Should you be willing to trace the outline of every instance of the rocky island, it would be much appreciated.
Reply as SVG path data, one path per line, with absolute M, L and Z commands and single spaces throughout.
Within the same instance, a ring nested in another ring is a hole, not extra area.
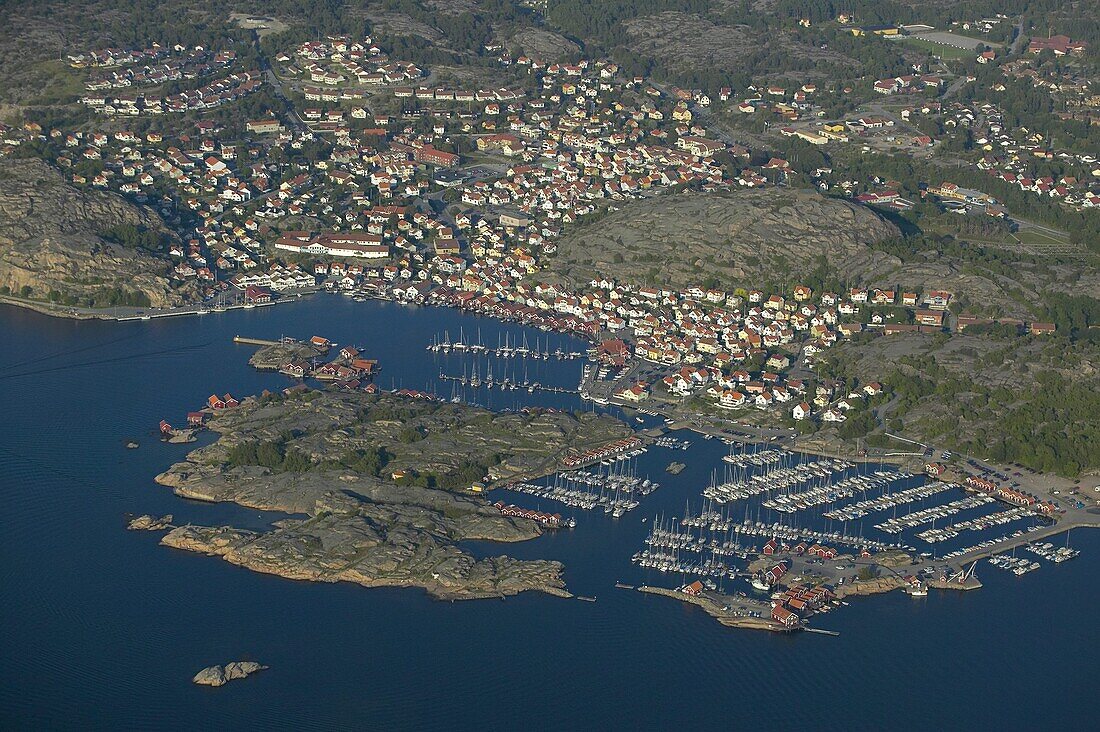
M 262 346 L 249 358 L 249 365 L 259 370 L 270 371 L 276 371 L 288 363 L 300 360 L 307 360 L 315 358 L 324 354 L 326 349 L 317 347 L 308 342 L 290 341 L 285 341 Z
M 233 680 L 242 679 L 261 670 L 269 668 L 256 662 L 246 661 L 228 663 L 223 666 L 218 665 L 207 667 L 195 675 L 192 680 L 194 684 L 219 687 Z
M 480 408 L 380 393 L 298 390 L 243 400 L 240 406 L 215 412 L 207 426 L 221 437 L 214 443 L 196 450 L 155 479 L 184 497 L 207 501 L 227 501 L 253 508 L 294 514 L 261 532 L 225 526 L 179 526 L 160 540 L 167 546 L 208 554 L 256 571 L 310 581 L 349 581 L 365 586 L 421 587 L 439 599 L 463 599 L 506 596 L 533 589 L 566 597 L 560 562 L 519 560 L 503 556 L 477 559 L 457 544 L 472 540 L 514 542 L 538 537 L 543 529 L 533 520 L 505 516 L 478 494 L 482 484 L 540 475 L 552 471 L 568 453 L 589 449 L 631 433 L 627 425 L 609 416 L 541 410 L 497 414 Z

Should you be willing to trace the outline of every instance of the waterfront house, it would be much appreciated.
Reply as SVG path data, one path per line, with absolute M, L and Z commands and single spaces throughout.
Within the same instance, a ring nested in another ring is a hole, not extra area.
M 704 587 L 701 581 L 697 580 L 689 584 L 683 586 L 680 590 L 682 593 L 691 596 L 698 596 L 702 594 Z
M 776 605 L 772 611 L 772 619 L 780 623 L 785 627 L 792 628 L 798 625 L 799 619 L 796 614 L 782 605 Z

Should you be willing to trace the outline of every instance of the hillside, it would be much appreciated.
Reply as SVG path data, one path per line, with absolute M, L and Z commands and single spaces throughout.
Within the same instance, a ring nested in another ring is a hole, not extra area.
M 674 11 L 669 11 L 626 21 L 624 25 L 632 48 L 642 56 L 654 59 L 665 68 L 689 76 L 705 69 L 716 68 L 737 68 L 746 64 L 768 66 L 768 59 L 781 60 L 793 77 L 803 81 L 828 77 L 827 70 L 850 72 L 859 65 L 855 60 L 835 51 L 822 48 L 800 40 L 785 32 L 777 32 L 762 38 L 757 30 L 745 25 L 717 23 L 701 15 Z M 666 31 L 675 27 L 678 32 L 672 35 Z M 694 39 L 692 43 L 683 43 L 685 37 Z
M 1099 397 L 1094 385 L 1100 373 L 1100 345 L 1087 338 L 1075 341 L 1062 337 L 1015 337 L 968 331 L 950 336 L 907 334 L 842 343 L 830 352 L 818 375 L 831 374 L 863 384 L 875 379 L 886 384 L 891 397 L 875 410 L 882 427 L 931 444 L 943 445 L 961 453 L 1023 464 L 1036 470 L 1074 477 L 1100 471 L 1100 455 L 1094 447 L 1100 438 Z M 888 439 L 871 442 L 890 445 Z
M 52 300 L 68 305 L 96 307 L 124 304 L 162 306 L 177 305 L 193 297 L 194 292 L 174 290 L 169 283 L 170 262 L 167 257 L 138 246 L 124 245 L 108 239 L 115 231 L 141 232 L 144 240 L 157 240 L 171 236 L 157 216 L 112 193 L 80 190 L 67 183 L 59 172 L 39 160 L 0 160 L 0 292 L 37 300 Z
M 867 244 L 899 235 L 896 228 L 867 209 L 806 191 L 769 188 L 711 194 L 685 193 L 630 203 L 617 211 L 578 228 L 563 240 L 552 269 L 571 280 L 584 281 L 597 274 L 636 283 L 661 284 L 679 287 L 708 283 L 728 288 L 763 286 L 765 282 L 794 284 L 818 268 L 822 256 L 832 270 L 844 272 L 866 271 L 870 267 L 889 265 L 889 257 L 868 250 Z
M 672 286 L 716 286 L 730 291 L 736 288 L 785 289 L 800 283 L 836 289 L 857 285 L 922 291 L 947 290 L 959 296 L 969 312 L 1000 317 L 1032 318 L 1050 293 L 1100 295 L 1100 279 L 1093 268 L 1035 261 L 1004 251 L 990 252 L 965 244 L 914 251 L 895 226 L 867 208 L 805 190 L 767 188 L 709 194 L 685 193 L 628 203 L 619 210 L 578 227 L 562 241 L 550 269 L 572 283 L 589 281 L 595 274 L 637 284 Z

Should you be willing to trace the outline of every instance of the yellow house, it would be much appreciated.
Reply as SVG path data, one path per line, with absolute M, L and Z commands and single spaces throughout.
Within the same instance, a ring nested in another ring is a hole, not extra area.
M 673 120 L 680 121 L 691 121 L 692 117 L 691 111 L 682 102 L 673 110 L 672 115 Z

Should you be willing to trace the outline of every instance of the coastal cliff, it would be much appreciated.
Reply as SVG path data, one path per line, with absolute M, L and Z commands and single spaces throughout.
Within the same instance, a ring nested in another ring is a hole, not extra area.
M 61 173 L 40 160 L 0 160 L 0 294 L 5 301 L 61 315 L 76 315 L 84 308 L 92 309 L 121 305 L 168 307 L 192 302 L 198 294 L 194 284 L 176 286 L 170 281 L 171 262 L 165 253 L 144 245 L 171 241 L 174 237 L 153 210 L 136 206 L 115 193 L 79 189 L 65 181 Z

